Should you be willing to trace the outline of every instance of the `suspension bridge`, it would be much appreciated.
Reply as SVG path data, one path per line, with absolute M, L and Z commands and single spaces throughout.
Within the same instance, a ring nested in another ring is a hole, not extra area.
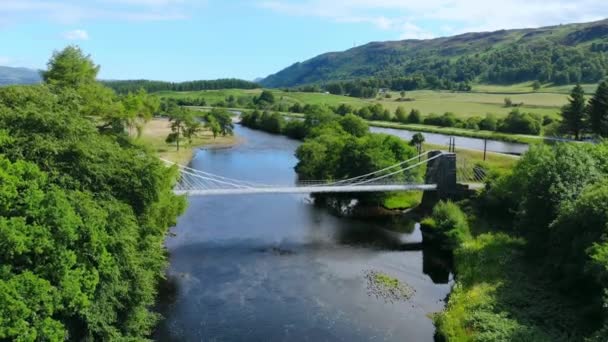
M 291 184 L 270 184 L 225 177 L 171 162 L 163 159 L 167 165 L 176 166 L 180 172 L 180 178 L 174 190 L 175 194 L 193 196 L 262 194 L 335 193 L 377 192 L 406 191 L 440 191 L 446 193 L 452 192 L 460 188 L 475 189 L 482 187 L 485 176 L 485 170 L 463 160 L 457 160 L 455 154 L 439 151 L 429 151 L 391 166 L 369 173 L 339 180 L 299 180 Z

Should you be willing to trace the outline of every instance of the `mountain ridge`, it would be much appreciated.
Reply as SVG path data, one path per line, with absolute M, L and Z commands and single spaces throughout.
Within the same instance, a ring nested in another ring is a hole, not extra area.
M 33 84 L 41 82 L 40 72 L 37 70 L 21 67 L 16 67 L 0 66 L 0 86 L 19 84 Z
M 459 82 L 487 81 L 499 83 L 512 83 L 539 79 L 557 83 L 567 83 L 592 79 L 591 72 L 601 72 L 603 77 L 608 67 L 605 56 L 608 51 L 608 18 L 593 22 L 546 26 L 548 27 L 501 30 L 489 32 L 472 32 L 451 36 L 420 40 L 414 39 L 372 42 L 342 51 L 328 52 L 290 66 L 264 78 L 260 83 L 268 87 L 287 87 L 318 83 L 373 77 L 382 78 L 412 76 L 418 74 L 426 74 Z M 530 63 L 528 59 L 536 54 L 541 58 L 547 58 L 547 49 L 563 56 L 561 62 L 549 55 L 551 67 L 538 67 L 534 70 L 528 70 L 528 74 L 504 79 L 503 82 L 495 74 L 487 75 L 494 69 L 505 69 L 511 61 L 501 61 L 497 65 L 486 60 L 492 57 L 504 58 L 499 53 L 517 48 L 521 50 L 515 57 L 523 58 L 521 64 Z M 473 70 L 466 75 L 446 75 L 445 69 L 440 72 L 432 70 L 451 64 L 461 62 L 465 59 L 478 59 L 467 63 L 466 68 L 476 69 L 475 62 L 484 70 Z M 567 77 L 552 72 L 568 73 L 563 64 L 578 58 L 572 49 L 593 55 L 589 63 L 578 62 Z M 593 47 L 598 51 L 590 51 Z

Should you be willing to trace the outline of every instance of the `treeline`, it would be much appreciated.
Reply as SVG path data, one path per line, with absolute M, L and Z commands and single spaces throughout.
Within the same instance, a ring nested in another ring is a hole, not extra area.
M 561 131 L 566 134 L 571 134 L 577 140 L 581 139 L 586 132 L 601 137 L 608 137 L 608 81 L 602 81 L 599 85 L 593 97 L 588 101 L 585 97 L 585 93 L 583 89 L 580 85 L 575 86 L 572 91 L 569 99 L 569 103 L 561 109 L 562 121 L 560 127 Z
M 169 91 L 194 91 L 207 90 L 230 89 L 256 89 L 261 87 L 253 82 L 237 79 L 219 79 L 217 80 L 205 80 L 181 82 L 177 83 L 160 81 L 140 80 L 108 81 L 102 81 L 103 84 L 121 94 L 139 91 L 137 90 L 143 89 L 148 92 Z
M 608 144 L 584 144 L 562 143 L 554 146 L 540 145 L 531 147 L 510 173 L 491 175 L 483 192 L 468 202 L 461 202 L 460 206 L 468 216 L 453 204 L 439 203 L 429 219 L 424 221 L 425 230 L 443 236 L 447 247 L 454 252 L 457 281 L 445 311 L 436 318 L 439 335 L 448 340 L 472 340 L 531 341 L 606 341 L 608 337 L 608 305 L 606 295 L 608 288 L 608 212 L 606 208 L 608 197 Z M 483 225 L 483 229 L 472 229 L 469 223 Z
M 163 243 L 168 227 L 176 224 L 176 218 L 185 208 L 185 200 L 174 195 L 172 189 L 178 175 L 176 168 L 168 168 L 153 154 L 133 141 L 127 131 L 132 131 L 158 111 L 159 100 L 140 91 L 119 97 L 110 89 L 95 81 L 99 67 L 77 47 L 71 46 L 54 54 L 43 74 L 44 84 L 35 86 L 0 87 L 0 341 L 98 341 L 143 340 L 149 337 L 160 316 L 151 310 L 156 302 L 157 288 L 167 262 Z
M 334 95 L 342 95 L 360 98 L 374 98 L 382 91 L 390 90 L 397 91 L 408 91 L 420 89 L 446 90 L 466 92 L 471 91 L 472 87 L 468 81 L 461 82 L 457 82 L 447 79 L 442 79 L 432 75 L 426 75 L 421 74 L 408 77 L 368 78 L 349 81 L 340 81 L 309 85 L 292 88 L 284 88 L 283 91 L 320 92 L 327 92 Z

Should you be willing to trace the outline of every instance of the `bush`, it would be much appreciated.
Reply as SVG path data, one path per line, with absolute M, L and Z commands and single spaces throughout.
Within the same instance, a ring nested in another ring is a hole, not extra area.
M 495 115 L 491 114 L 486 114 L 486 117 L 479 122 L 479 127 L 481 130 L 496 131 L 497 127 L 498 121 Z
M 461 210 L 459 206 L 450 201 L 440 201 L 433 209 L 431 216 L 423 221 L 423 225 L 426 231 L 437 237 L 443 241 L 442 248 L 453 250 L 460 246 L 463 242 L 470 238 L 470 230 L 466 214 Z
M 507 133 L 525 134 L 538 135 L 541 133 L 542 123 L 542 119 L 535 115 L 527 113 L 520 112 L 517 108 L 509 113 L 507 117 L 503 120 L 498 128 L 499 131 Z
M 457 118 L 454 113 L 447 112 L 440 116 L 433 114 L 430 115 L 424 119 L 424 124 L 428 125 L 432 125 L 444 127 L 456 127 L 460 121 Z
M 420 124 L 422 121 L 422 119 L 420 111 L 415 109 L 412 109 L 409 114 L 408 119 L 407 117 L 407 122 L 413 124 Z

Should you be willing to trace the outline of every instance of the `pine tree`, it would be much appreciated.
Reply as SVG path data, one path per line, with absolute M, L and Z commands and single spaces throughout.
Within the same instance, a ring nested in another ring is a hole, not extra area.
M 569 104 L 563 107 L 561 113 L 563 118 L 562 123 L 562 129 L 566 132 L 574 135 L 576 140 L 579 140 L 586 123 L 587 115 L 585 95 L 583 88 L 577 84 L 572 91 L 569 100 Z
M 588 107 L 588 114 L 590 118 L 590 127 L 593 133 L 597 134 L 604 137 L 608 137 L 608 81 L 604 81 L 599 84 L 595 94 L 590 101 Z

